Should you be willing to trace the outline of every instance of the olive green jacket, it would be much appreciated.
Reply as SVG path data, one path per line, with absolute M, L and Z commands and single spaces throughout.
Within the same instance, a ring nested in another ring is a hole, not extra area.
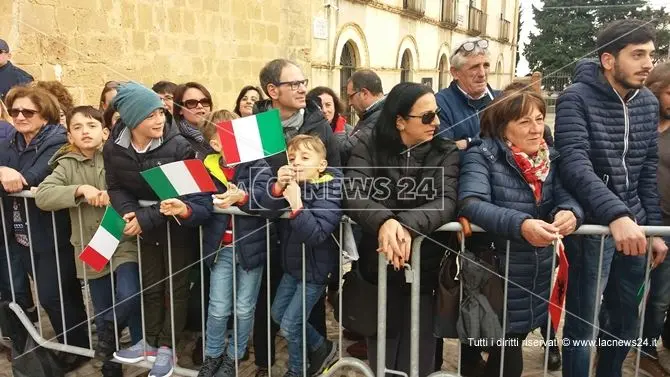
M 78 258 L 79 254 L 89 242 L 98 228 L 106 208 L 94 207 L 86 204 L 82 198 L 75 198 L 75 192 L 79 186 L 87 184 L 102 190 L 106 190 L 105 172 L 102 151 L 97 151 L 92 160 L 86 157 L 67 144 L 53 156 L 49 163 L 53 171 L 39 186 L 36 195 L 36 204 L 41 210 L 52 211 L 68 208 L 71 220 L 72 229 L 70 241 L 74 247 L 75 255 L 74 255 L 78 279 L 84 279 L 84 263 Z M 112 258 L 112 263 L 115 268 L 124 263 L 131 262 L 137 263 L 137 245 L 134 238 L 124 236 Z M 99 278 L 109 274 L 109 264 L 99 273 L 86 264 L 86 278 L 91 279 Z

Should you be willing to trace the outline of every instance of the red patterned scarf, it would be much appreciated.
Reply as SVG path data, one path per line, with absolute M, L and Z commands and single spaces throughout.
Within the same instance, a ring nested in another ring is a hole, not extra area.
M 547 145 L 544 140 L 541 143 L 540 148 L 534 155 L 530 156 L 522 151 L 517 147 L 511 144 L 511 142 L 507 141 L 507 145 L 511 150 L 515 161 L 526 181 L 533 191 L 537 203 L 539 203 L 542 197 L 542 186 L 548 174 L 550 165 L 549 150 Z

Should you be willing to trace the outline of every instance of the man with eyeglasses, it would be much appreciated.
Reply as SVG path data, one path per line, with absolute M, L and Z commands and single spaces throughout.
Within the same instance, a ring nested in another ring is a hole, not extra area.
M 477 138 L 480 132 L 479 119 L 479 113 L 500 93 L 491 88 L 487 82 L 490 65 L 488 49 L 489 44 L 488 40 L 479 38 L 468 38 L 454 48 L 450 60 L 450 73 L 454 78 L 449 87 L 439 91 L 436 95 L 437 104 L 442 110 L 439 115 L 440 121 L 440 129 L 436 136 L 455 141 L 459 149 L 465 150 L 473 139 Z
M 361 70 L 355 72 L 349 79 L 347 83 L 346 89 L 348 104 L 352 106 L 358 115 L 359 119 L 351 134 L 343 143 L 340 148 L 341 159 L 343 164 L 347 163 L 351 151 L 357 142 L 364 130 L 372 129 L 380 115 L 385 99 L 381 80 L 377 74 L 371 70 Z
M 164 105 L 164 107 L 170 114 L 174 114 L 173 109 L 174 96 L 177 88 L 177 84 L 169 81 L 159 81 L 152 86 L 152 90 L 159 95 Z
M 3 100 L 8 91 L 15 86 L 29 83 L 34 80 L 30 74 L 23 70 L 13 65 L 10 60 L 12 56 L 8 45 L 5 40 L 0 39 L 0 100 Z
M 337 141 L 328 122 L 324 117 L 317 104 L 306 100 L 308 81 L 297 64 L 285 59 L 275 59 L 264 66 L 259 75 L 261 87 L 269 99 L 256 102 L 254 106 L 254 114 L 275 109 L 279 110 L 285 138 L 287 143 L 295 136 L 301 134 L 309 134 L 319 137 L 326 146 L 328 166 L 341 167 Z M 267 322 L 267 290 L 266 273 L 264 272 L 256 306 L 253 335 L 253 343 L 256 357 L 255 362 L 257 368 L 256 377 L 265 377 L 275 360 L 275 347 L 274 340 L 279 328 L 273 321 L 270 336 L 270 345 L 268 345 Z M 275 248 L 268 253 L 270 260 L 270 287 L 272 301 L 282 276 L 280 254 L 276 244 Z M 308 321 L 322 336 L 326 337 L 325 310 L 325 296 L 315 304 Z M 285 152 L 266 158 L 275 175 L 282 166 L 289 164 Z M 270 347 L 271 360 L 268 360 L 268 347 Z

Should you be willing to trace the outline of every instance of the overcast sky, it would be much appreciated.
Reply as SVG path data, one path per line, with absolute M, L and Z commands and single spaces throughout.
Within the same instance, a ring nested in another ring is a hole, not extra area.
M 530 33 L 536 30 L 535 23 L 533 17 L 532 6 L 534 5 L 541 9 L 544 1 L 538 0 L 520 0 L 522 11 L 522 18 L 523 26 L 521 32 L 519 44 L 520 58 L 519 64 L 517 66 L 517 76 L 525 76 L 529 71 L 528 63 L 523 55 L 525 44 L 528 42 Z M 670 0 L 651 0 L 647 2 L 650 3 L 652 7 L 656 7 L 660 8 L 662 6 L 670 7 Z M 645 0 L 640 0 L 640 3 L 645 3 Z

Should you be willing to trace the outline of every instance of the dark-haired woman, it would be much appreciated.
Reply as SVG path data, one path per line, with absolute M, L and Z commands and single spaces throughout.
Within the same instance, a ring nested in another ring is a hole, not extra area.
M 382 253 L 393 265 L 388 268 L 388 300 L 394 302 L 387 314 L 386 368 L 410 373 L 410 285 L 406 280 L 403 268 L 410 260 L 411 240 L 422 235 L 429 235 L 442 225 L 455 219 L 458 172 L 458 151 L 454 142 L 433 137 L 439 125 L 438 109 L 432 90 L 427 86 L 414 83 L 402 83 L 395 86 L 389 94 L 375 127 L 362 135 L 358 144 L 354 147 L 346 172 L 347 179 L 368 187 L 346 187 L 345 206 L 348 215 L 362 226 L 364 232 L 359 249 L 360 257 L 358 267 L 363 278 L 373 284 L 377 284 L 378 253 Z M 433 323 L 431 294 L 436 285 L 439 265 L 444 251 L 427 239 L 421 247 L 421 281 L 419 347 L 419 376 L 428 376 L 434 369 L 435 339 L 432 334 Z M 367 338 L 370 366 L 376 367 L 377 347 L 376 338 Z M 390 182 L 386 190 L 378 190 L 378 182 Z M 362 198 L 355 192 L 368 192 L 369 188 L 373 194 Z M 425 195 L 419 192 L 422 188 L 430 194 Z
M 264 99 L 262 92 L 260 88 L 249 85 L 242 88 L 236 100 L 235 105 L 234 111 L 238 116 L 243 117 L 249 116 L 253 115 L 253 108 L 256 102 Z
M 563 187 L 554 162 L 558 155 L 554 150 L 549 148 L 543 138 L 546 109 L 543 98 L 533 91 L 508 91 L 493 101 L 483 112 L 480 122 L 482 137 L 468 149 L 461 164 L 459 199 L 462 207 L 459 214 L 484 229 L 486 233 L 474 236 L 473 244 L 494 245 L 500 264 L 498 273 L 504 273 L 509 256 L 507 288 L 507 322 L 504 326 L 505 338 L 518 340 L 518 344 L 506 343 L 503 370 L 504 377 L 519 377 L 523 370 L 522 342 L 530 332 L 537 328 L 546 329 L 554 250 L 552 243 L 560 237 L 570 235 L 578 226 L 584 215 L 579 205 Z M 501 349 L 494 347 L 490 349 L 485 372 L 486 377 L 499 376 Z M 509 254 L 505 253 L 507 240 L 511 241 Z
M 349 135 L 353 128 L 351 125 L 347 124 L 346 118 L 342 114 L 342 105 L 338 97 L 333 90 L 327 87 L 320 86 L 312 89 L 307 95 L 308 99 L 316 100 L 319 103 L 325 118 L 330 124 L 334 134 L 339 135 Z
M 119 82 L 115 81 L 108 81 L 104 86 L 100 96 L 99 105 L 99 109 L 104 112 L 108 108 L 116 94 L 117 94 L 117 90 L 119 86 Z
M 200 129 L 199 125 L 212 110 L 213 105 L 211 93 L 201 84 L 196 82 L 189 82 L 178 86 L 174 94 L 173 111 L 174 120 L 182 136 L 188 140 L 196 154 L 196 158 L 202 158 L 214 152 L 209 145 L 209 141 L 204 138 Z

